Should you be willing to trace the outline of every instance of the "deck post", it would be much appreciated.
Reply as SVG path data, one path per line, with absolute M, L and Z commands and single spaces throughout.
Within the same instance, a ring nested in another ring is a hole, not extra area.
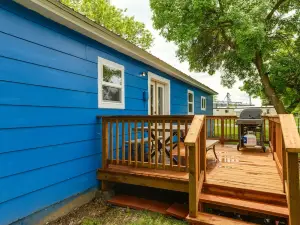
M 108 157 L 108 121 L 106 119 L 102 119 L 102 168 L 105 169 L 108 167 L 108 161 L 107 163 Z M 101 184 L 102 191 L 106 191 L 110 189 L 110 185 L 109 182 L 105 181 L 102 181 Z
M 197 193 L 198 193 L 197 189 L 198 167 L 198 162 L 197 158 L 198 154 L 197 155 L 198 147 L 198 143 L 194 143 L 196 144 L 193 146 L 189 146 L 189 216 L 192 217 L 196 218 L 198 214 L 198 200 Z
M 289 209 L 290 210 L 289 221 L 289 225 L 299 225 L 300 223 L 300 215 L 299 211 L 300 207 L 300 197 L 299 180 L 298 159 L 298 153 L 291 153 L 287 152 L 286 156 L 287 160 L 287 171 L 288 169 L 287 178 L 287 190 L 286 190 Z
M 283 180 L 285 187 L 289 211 L 289 225 L 300 225 L 300 215 L 299 211 L 300 207 L 300 199 L 299 174 L 298 155 L 300 152 L 300 138 L 297 129 L 295 120 L 292 114 L 280 114 L 279 117 L 280 121 L 281 131 L 280 136 L 277 138 L 283 139 L 285 151 L 286 153 L 284 160 L 286 161 L 285 166 L 286 176 L 286 180 L 287 181 Z

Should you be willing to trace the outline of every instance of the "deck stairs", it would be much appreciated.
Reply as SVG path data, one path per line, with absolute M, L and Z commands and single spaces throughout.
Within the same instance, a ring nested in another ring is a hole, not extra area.
M 289 219 L 289 213 L 285 195 L 277 193 L 268 193 L 250 190 L 241 189 L 233 187 L 227 187 L 209 184 L 204 184 L 204 187 L 202 191 L 199 196 L 199 210 L 205 205 L 213 209 L 217 209 L 221 210 L 225 212 L 238 212 L 239 214 L 250 215 L 256 216 L 264 218 L 272 218 L 276 220 Z M 189 216 L 185 219 L 192 224 L 218 225 L 220 224 L 224 225 L 235 224 L 253 224 L 237 220 L 230 219 L 222 216 L 218 216 L 207 213 L 201 212 L 201 209 L 198 214 L 197 218 L 193 218 Z M 251 200 L 255 197 L 255 201 Z

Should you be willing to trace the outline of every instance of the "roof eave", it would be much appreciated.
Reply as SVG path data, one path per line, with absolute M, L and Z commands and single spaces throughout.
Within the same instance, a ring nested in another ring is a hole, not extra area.
M 90 20 L 84 16 L 65 6 L 59 2 L 55 0 L 13 0 L 16 2 L 40 14 L 45 17 L 50 19 L 88 37 L 116 50 L 133 58 L 151 66 L 189 84 L 190 84 L 210 94 L 214 95 L 218 94 L 218 93 L 184 73 L 178 70 L 170 65 L 147 52 L 140 48 L 132 44 L 119 36 Z

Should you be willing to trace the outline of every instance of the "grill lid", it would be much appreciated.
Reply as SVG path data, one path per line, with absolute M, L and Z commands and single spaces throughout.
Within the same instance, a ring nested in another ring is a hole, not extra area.
M 249 109 L 245 109 L 241 112 L 240 117 L 240 119 L 249 119 L 247 120 L 256 119 L 261 119 L 262 110 L 259 108 L 247 108 Z

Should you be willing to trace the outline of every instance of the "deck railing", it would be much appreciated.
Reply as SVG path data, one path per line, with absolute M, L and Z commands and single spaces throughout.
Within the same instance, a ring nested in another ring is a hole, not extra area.
M 151 168 L 167 170 L 188 171 L 189 163 L 189 153 L 187 149 L 183 144 L 184 138 L 187 133 L 193 118 L 193 116 L 178 116 L 106 116 L 100 117 L 102 120 L 102 147 L 103 151 L 102 160 L 103 168 L 107 168 L 109 164 L 120 165 L 124 165 L 145 168 Z
M 221 144 L 223 144 L 227 142 L 237 142 L 239 141 L 238 132 L 238 127 L 236 124 L 236 120 L 239 118 L 236 116 L 206 116 L 207 135 L 207 139 L 215 139 L 220 140 Z M 264 127 L 263 132 L 264 130 L 264 142 L 268 142 L 269 140 L 269 121 L 268 117 L 264 116 L 263 115 L 264 123 Z
M 281 114 L 281 115 L 268 118 L 270 122 L 270 147 L 273 153 L 274 159 L 281 177 L 283 185 L 283 189 L 286 194 L 288 204 L 289 212 L 289 225 L 300 225 L 300 216 L 299 211 L 300 207 L 299 170 L 298 159 L 298 155 L 300 152 L 300 139 L 295 119 L 294 119 L 293 115 L 285 114 Z
M 198 213 L 198 209 L 199 195 L 202 189 L 203 183 L 206 179 L 206 116 L 198 116 L 196 115 L 193 120 L 190 128 L 184 142 L 187 147 L 188 147 L 190 156 L 189 159 L 189 216 L 193 217 L 197 217 Z

